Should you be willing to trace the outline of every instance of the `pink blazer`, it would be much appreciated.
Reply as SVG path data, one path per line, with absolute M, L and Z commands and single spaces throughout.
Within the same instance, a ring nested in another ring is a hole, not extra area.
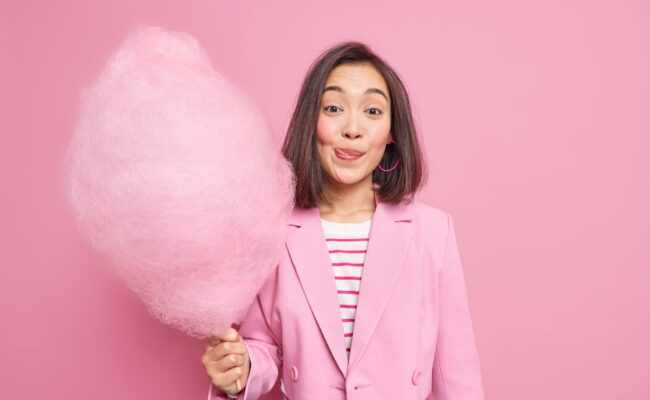
M 290 218 L 283 252 L 278 267 L 262 287 L 239 329 L 250 353 L 251 369 L 247 385 L 236 399 L 254 400 L 273 389 L 279 376 L 285 397 L 291 400 L 372 400 L 383 399 L 422 400 L 433 395 L 436 400 L 484 400 L 479 358 L 474 337 L 463 272 L 451 216 L 442 210 L 416 201 L 408 206 L 378 202 L 373 216 L 359 294 L 349 362 L 347 358 L 337 292 L 318 208 L 305 209 L 295 208 Z M 211 384 L 208 399 L 229 399 L 226 395 Z

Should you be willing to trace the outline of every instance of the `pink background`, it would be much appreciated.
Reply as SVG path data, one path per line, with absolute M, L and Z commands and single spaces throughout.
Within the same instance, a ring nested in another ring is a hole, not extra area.
M 409 90 L 431 170 L 430 182 L 419 199 L 448 211 L 455 219 L 488 399 L 650 399 L 649 369 L 650 303 L 647 287 L 650 280 L 650 161 L 650 6 L 647 1 L 453 1 L 441 2 L 251 1 L 42 1 L 1 1 L 0 6 L 0 148 L 1 204 L 0 399 L 197 399 L 206 397 L 209 381 L 200 362 L 204 345 L 152 319 L 138 300 L 104 268 L 96 254 L 83 243 L 65 206 L 60 179 L 62 157 L 73 132 L 79 89 L 96 79 L 108 56 L 135 23 L 152 24 L 193 34 L 210 54 L 215 66 L 254 97 L 268 117 L 279 145 L 283 138 L 305 69 L 321 51 L 338 40 L 355 39 L 365 41 L 398 70 Z

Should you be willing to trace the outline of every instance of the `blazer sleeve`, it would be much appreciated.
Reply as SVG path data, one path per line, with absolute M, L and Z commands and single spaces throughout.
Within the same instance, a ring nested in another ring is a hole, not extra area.
M 484 400 L 484 396 L 480 366 L 467 297 L 463 271 L 456 238 L 454 225 L 452 217 L 447 213 L 447 237 L 443 255 L 443 261 L 439 273 L 439 323 L 437 343 L 434 357 L 432 390 L 435 400 Z
M 281 364 L 281 346 L 271 330 L 264 309 L 263 298 L 270 298 L 259 293 L 249 309 L 238 331 L 244 340 L 250 357 L 251 367 L 247 383 L 243 391 L 239 392 L 236 399 L 241 400 L 256 400 L 261 396 L 269 392 L 275 386 Z M 224 392 L 217 388 L 210 382 L 208 400 L 227 400 L 231 398 Z M 275 281 L 271 279 L 266 282 L 260 291 L 274 290 Z

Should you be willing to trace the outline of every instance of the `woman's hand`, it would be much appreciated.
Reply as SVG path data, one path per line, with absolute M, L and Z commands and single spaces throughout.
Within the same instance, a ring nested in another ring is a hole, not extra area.
M 206 369 L 206 373 L 210 378 L 215 387 L 230 395 L 236 395 L 245 388 L 248 378 L 250 370 L 250 360 L 247 348 L 242 337 L 238 333 L 235 329 L 231 328 L 224 334 L 212 336 L 206 345 L 204 353 L 202 357 L 202 363 Z M 241 385 L 241 390 L 237 389 L 236 382 L 239 378 Z

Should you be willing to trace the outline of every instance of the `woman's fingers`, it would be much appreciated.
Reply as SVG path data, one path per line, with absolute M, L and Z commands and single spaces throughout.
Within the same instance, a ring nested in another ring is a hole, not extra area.
M 218 360 L 225 356 L 229 354 L 236 354 L 241 355 L 245 354 L 247 350 L 246 345 L 242 342 L 220 342 L 212 351 L 213 355 L 213 359 Z
M 202 357 L 202 362 L 214 385 L 220 389 L 232 393 L 240 392 L 241 388 L 236 385 L 237 380 L 242 378 L 248 350 L 244 340 L 235 329 L 231 327 L 221 334 L 211 336 L 205 346 L 205 351 Z
M 208 341 L 207 344 L 207 346 L 211 346 L 213 347 L 223 341 L 219 337 L 215 336 L 211 336 Z
M 236 380 L 242 378 L 243 369 L 238 366 L 229 369 L 223 372 L 212 375 L 215 377 L 211 380 L 216 386 L 222 389 L 225 389 L 231 392 L 237 392 L 236 384 Z
M 209 347 L 215 347 L 220 343 L 224 341 L 229 341 L 234 342 L 243 341 L 243 340 L 237 331 L 230 327 L 223 335 L 214 335 L 209 338 L 206 344 L 205 349 L 207 351 Z
M 227 371 L 233 368 L 243 366 L 244 360 L 244 356 L 237 354 L 229 354 L 216 361 L 217 368 L 222 371 Z
M 243 359 L 247 351 L 246 345 L 242 342 L 222 342 L 215 347 L 206 346 L 206 350 L 202 357 L 202 362 L 204 366 L 208 367 L 209 364 L 217 362 L 231 355 L 233 356 L 237 356 L 236 359 Z M 223 371 L 224 367 L 219 369 Z

